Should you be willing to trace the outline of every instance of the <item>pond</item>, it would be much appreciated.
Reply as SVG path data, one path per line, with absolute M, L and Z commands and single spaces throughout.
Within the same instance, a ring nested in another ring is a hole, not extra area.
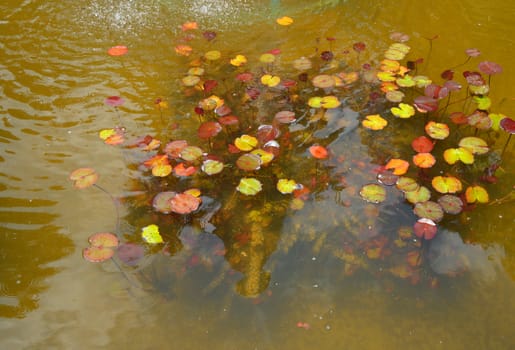
M 514 146 L 507 130 L 515 111 L 512 57 L 515 43 L 514 4 L 499 0 L 487 2 L 407 1 L 153 0 L 5 1 L 0 5 L 1 142 L 0 223 L 0 345 L 6 349 L 154 349 L 159 348 L 210 349 L 514 349 L 515 325 Z M 118 248 L 90 248 L 90 235 L 110 231 L 123 244 Z M 426 188 L 432 200 L 410 199 L 408 185 Z M 83 257 L 100 260 L 116 250 L 114 258 L 92 264 Z M 393 84 L 405 95 L 386 94 Z M 373 115 L 370 128 L 362 121 Z M 428 136 L 412 147 L 413 139 Z

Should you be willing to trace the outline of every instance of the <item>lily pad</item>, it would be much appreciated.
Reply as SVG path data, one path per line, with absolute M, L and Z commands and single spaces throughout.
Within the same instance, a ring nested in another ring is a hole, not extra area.
M 208 159 L 203 162 L 201 169 L 207 174 L 210 175 L 214 175 L 219 173 L 223 171 L 224 167 L 223 163 L 219 161 L 210 159 Z
M 413 204 L 425 202 L 429 200 L 431 196 L 431 192 L 430 191 L 427 187 L 423 186 L 419 186 L 418 189 L 411 191 L 404 192 L 406 200 Z
M 261 166 L 262 162 L 261 159 L 258 155 L 250 153 L 248 153 L 240 156 L 236 161 L 236 165 L 241 169 L 245 171 L 253 171 L 258 170 Z
M 458 196 L 449 194 L 446 194 L 439 198 L 438 202 L 444 211 L 449 214 L 453 214 L 455 215 L 460 213 L 463 209 L 463 202 Z
M 159 232 L 159 228 L 156 224 L 152 224 L 142 228 L 142 234 L 141 232 L 142 237 L 145 241 L 146 242 L 152 244 L 157 244 L 162 243 L 164 242 Z
M 432 179 L 432 185 L 434 189 L 440 193 L 454 193 L 458 192 L 462 190 L 462 185 L 461 181 L 457 178 L 452 176 L 437 176 Z
M 199 158 L 203 155 L 203 151 L 199 147 L 193 146 L 187 146 L 181 150 L 180 155 L 181 158 L 187 161 L 194 161 Z
M 95 170 L 91 168 L 78 168 L 69 175 L 69 179 L 73 181 L 74 188 L 83 189 L 89 187 L 95 184 L 99 177 Z
M 114 250 L 110 248 L 106 247 L 98 247 L 92 246 L 83 249 L 83 258 L 88 261 L 93 262 L 102 262 L 107 260 L 111 258 L 114 254 Z
M 313 85 L 316 87 L 324 89 L 333 87 L 335 85 L 335 81 L 333 77 L 329 75 L 321 74 L 323 75 L 318 75 L 313 78 L 312 81 Z
M 296 190 L 301 189 L 302 189 L 303 185 L 297 184 L 295 180 L 289 179 L 279 179 L 276 186 L 277 190 L 283 194 L 289 194 Z
M 430 219 L 435 222 L 441 221 L 444 215 L 444 212 L 442 208 L 438 203 L 431 201 L 427 201 L 423 202 L 415 203 L 415 206 L 413 210 L 415 214 L 421 218 L 425 218 Z
M 380 203 L 384 201 L 386 197 L 386 190 L 381 186 L 377 184 L 370 184 L 363 186 L 360 191 L 360 194 L 363 199 L 368 202 L 375 203 Z
M 143 256 L 144 256 L 145 250 L 141 245 L 133 243 L 122 243 L 118 248 L 116 252 L 119 259 L 127 265 L 132 266 L 136 266 Z
M 118 246 L 119 242 L 117 236 L 111 233 L 106 232 L 102 232 L 100 233 L 96 233 L 92 235 L 88 238 L 88 240 L 91 245 L 91 246 L 98 247 L 114 247 Z
M 434 223 L 431 219 L 425 218 L 420 218 L 414 225 L 414 232 L 416 236 L 420 238 L 424 238 L 425 240 L 429 240 L 433 239 L 436 235 L 437 231 L 437 227 L 435 221 Z
M 417 167 L 422 168 L 431 168 L 436 162 L 436 160 L 434 156 L 430 153 L 417 153 L 417 154 L 413 156 L 413 162 Z
M 288 124 L 293 122 L 296 120 L 295 113 L 291 111 L 281 111 L 277 113 L 276 113 L 274 117 L 274 119 L 278 122 L 282 124 Z
M 188 214 L 198 209 L 201 203 L 201 199 L 189 193 L 183 192 L 185 193 L 180 193 L 173 197 L 170 201 L 172 211 L 179 214 Z
M 155 196 L 152 202 L 152 205 L 155 210 L 162 213 L 167 214 L 173 211 L 171 205 L 170 200 L 177 195 L 177 193 L 172 191 L 165 191 L 159 193 Z
M 262 185 L 260 181 L 254 178 L 242 178 L 236 188 L 236 190 L 243 194 L 248 195 L 254 195 L 258 193 L 262 190 Z
M 487 153 L 489 150 L 489 148 L 487 144 L 483 139 L 476 137 L 463 137 L 459 142 L 459 146 L 468 150 L 472 153 L 475 154 L 479 155 Z
M 409 192 L 418 190 L 420 186 L 415 179 L 408 177 L 403 176 L 398 179 L 396 183 L 396 187 L 401 191 L 405 192 Z

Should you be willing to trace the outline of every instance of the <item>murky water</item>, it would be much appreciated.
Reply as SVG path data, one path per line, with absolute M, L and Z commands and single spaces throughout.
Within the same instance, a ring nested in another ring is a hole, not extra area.
M 365 41 L 369 60 L 379 59 L 386 47 L 390 31 L 410 33 L 414 53 L 424 57 L 428 51 L 427 37 L 440 36 L 433 43 L 429 76 L 464 60 L 464 49 L 478 47 L 486 59 L 500 63 L 505 72 L 493 78 L 492 101 L 502 113 L 512 116 L 515 111 L 512 59 L 515 31 L 511 18 L 515 7 L 507 1 L 414 2 L 410 1 L 156 1 L 4 1 L 0 6 L 0 115 L 2 122 L 0 133 L 0 225 L 0 345 L 6 349 L 154 349 L 159 348 L 212 349 L 412 349 L 510 349 L 515 347 L 515 300 L 515 244 L 513 240 L 513 202 L 484 206 L 449 223 L 432 247 L 432 269 L 449 275 L 461 263 L 445 252 L 450 247 L 468 261 L 470 272 L 454 278 L 444 275 L 436 289 L 385 276 L 378 262 L 376 271 L 345 276 L 342 263 L 317 245 L 317 238 L 338 229 L 340 217 L 354 213 L 336 202 L 336 191 L 330 188 L 300 211 L 272 224 L 281 235 L 268 248 L 265 270 L 273 271 L 266 289 L 258 298 L 243 298 L 236 288 L 242 276 L 229 265 L 230 258 L 215 254 L 222 241 L 216 234 L 199 239 L 197 226 L 184 225 L 180 234 L 182 250 L 172 257 L 156 255 L 133 283 L 152 284 L 152 291 L 135 287 L 110 263 L 89 264 L 80 255 L 90 233 L 113 230 L 116 212 L 102 191 L 73 189 L 67 178 L 71 170 L 87 165 L 99 171 L 101 186 L 132 201 L 131 185 L 139 179 L 138 170 L 127 166 L 127 154 L 98 140 L 98 130 L 117 124 L 116 114 L 103 103 L 106 96 L 121 95 L 126 101 L 121 110 L 124 125 L 133 136 L 188 133 L 184 130 L 164 130 L 153 101 L 160 96 L 169 102 L 168 116 L 182 122 L 191 109 L 177 83 L 188 63 L 172 49 L 182 38 L 181 24 L 192 19 L 219 36 L 204 49 L 217 49 L 231 56 L 242 52 L 250 58 L 280 46 L 285 61 L 313 53 L 318 38 L 335 37 L 335 46 Z M 343 128 L 331 144 L 332 151 L 348 156 L 356 150 L 369 168 L 375 154 L 352 126 L 353 112 L 346 111 L 343 117 L 350 122 L 344 126 L 331 123 L 317 135 L 328 138 L 332 128 Z M 492 190 L 491 198 L 501 198 L 513 190 L 513 146 L 503 164 L 506 174 Z M 122 205 L 125 231 L 145 223 L 150 214 L 139 215 Z M 120 61 L 106 55 L 107 48 L 119 44 L 127 45 L 131 52 Z M 273 21 L 284 14 L 296 19 L 285 34 Z M 392 204 L 380 213 L 390 219 L 403 213 Z M 363 211 L 368 206 L 353 203 L 352 210 Z

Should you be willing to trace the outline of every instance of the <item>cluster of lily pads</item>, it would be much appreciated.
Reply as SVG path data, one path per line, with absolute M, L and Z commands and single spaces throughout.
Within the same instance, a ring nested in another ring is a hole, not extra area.
M 359 193 L 364 201 L 381 204 L 386 198 L 385 186 L 395 186 L 413 206 L 413 212 L 418 217 L 412 232 L 424 240 L 430 240 L 437 234 L 438 224 L 446 214 L 456 215 L 478 203 L 488 203 L 489 197 L 486 185 L 497 182 L 496 174 L 515 127 L 515 121 L 507 116 L 490 111 L 491 101 L 489 97 L 492 76 L 503 71 L 498 64 L 487 61 L 478 62 L 478 71 L 463 71 L 464 84 L 454 78 L 456 67 L 443 72 L 439 84 L 418 72 L 421 60 L 407 60 L 410 48 L 406 43 L 409 38 L 406 34 L 394 33 L 389 37 L 394 41 L 386 50 L 381 62 L 360 64 L 353 68 L 348 62 L 360 62 L 360 56 L 367 47 L 362 42 L 354 43 L 350 49 L 321 51 L 317 50 L 308 57 L 300 57 L 280 67 L 281 49 L 273 48 L 256 58 L 239 54 L 228 56 L 217 50 L 203 51 L 188 43 L 203 40 L 216 42 L 217 33 L 210 31 L 201 32 L 196 22 L 186 22 L 182 27 L 184 38 L 175 48 L 175 53 L 183 58 L 188 67 L 180 81 L 185 98 L 197 98 L 191 106 L 191 118 L 198 118 L 196 138 L 164 140 L 148 135 L 128 142 L 119 111 L 124 102 L 121 96 L 108 96 L 104 102 L 115 109 L 120 125 L 99 131 L 100 138 L 108 145 L 116 145 L 149 154 L 142 163 L 142 179 L 151 176 L 151 207 L 160 215 L 193 216 L 201 210 L 204 195 L 214 193 L 212 185 L 223 182 L 233 185 L 234 193 L 221 199 L 222 207 L 229 206 L 235 195 L 249 197 L 273 191 L 292 198 L 291 208 L 298 211 L 322 183 L 330 181 L 330 167 L 324 167 L 323 161 L 338 157 L 323 140 L 317 140 L 309 130 L 324 122 L 328 111 L 350 106 L 360 113 L 371 102 L 384 106 L 378 113 L 361 115 L 361 126 L 369 133 L 384 133 L 394 121 L 417 125 L 423 120 L 423 126 L 406 147 L 413 150 L 411 158 L 389 157 L 378 172 L 376 180 L 362 187 Z M 83 250 L 84 259 L 94 262 L 110 259 L 117 245 L 120 260 L 131 265 L 145 253 L 140 244 L 128 243 L 118 244 L 122 237 L 117 233 L 94 234 L 90 239 L 91 246 Z M 76 188 L 85 188 L 95 184 L 99 175 L 91 168 L 80 168 L 70 174 Z M 141 228 L 141 239 L 150 246 L 166 243 L 159 231 L 159 222 Z M 509 133 L 502 152 L 494 153 L 495 139 L 482 137 L 490 130 Z M 296 174 L 288 169 L 303 157 L 314 170 L 304 174 Z M 162 122 L 167 123 L 168 103 L 161 97 L 154 101 Z M 120 45 L 108 49 L 109 56 L 122 56 L 128 53 L 128 48 Z M 465 63 L 481 54 L 478 49 L 469 49 Z M 288 26 L 294 22 L 290 17 L 277 19 L 277 25 Z M 355 97 L 355 90 L 368 91 L 364 102 Z M 224 81 L 215 78 L 220 71 L 224 71 Z M 417 253 L 410 260 L 420 260 Z M 335 38 L 326 38 L 331 45 Z M 319 167 L 327 173 L 322 177 Z

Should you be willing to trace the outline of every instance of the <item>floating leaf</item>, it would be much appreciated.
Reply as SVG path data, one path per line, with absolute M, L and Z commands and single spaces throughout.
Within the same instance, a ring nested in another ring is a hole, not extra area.
M 215 136 L 222 130 L 222 126 L 217 122 L 212 121 L 208 121 L 201 124 L 197 132 L 198 137 L 204 139 L 208 139 Z
M 288 124 L 293 122 L 296 120 L 295 113 L 291 111 L 281 111 L 277 113 L 276 113 L 274 117 L 275 120 L 282 124 Z
M 198 169 L 194 166 L 186 166 L 185 163 L 180 163 L 173 168 L 175 175 L 180 176 L 190 176 L 194 174 L 197 170 Z
M 170 201 L 172 211 L 179 214 L 188 214 L 198 209 L 200 205 L 201 199 L 187 192 L 183 192 L 176 195 Z
M 471 151 L 465 148 L 461 147 L 457 148 L 450 148 L 445 150 L 443 154 L 444 159 L 448 164 L 452 165 L 459 161 L 463 162 L 465 164 L 473 164 L 474 162 L 474 156 Z
M 142 234 L 141 232 L 142 237 L 145 241 L 146 242 L 150 244 L 157 244 L 162 243 L 164 242 L 159 232 L 159 228 L 156 224 L 152 224 L 142 228 Z
M 265 124 L 259 126 L 256 135 L 260 143 L 266 143 L 269 141 L 276 139 L 280 134 L 280 130 L 276 127 L 272 125 Z
M 161 213 L 168 214 L 172 211 L 170 200 L 178 193 L 171 191 L 165 191 L 159 193 L 155 196 L 154 197 L 152 203 L 152 207 L 157 211 Z
M 181 27 L 182 31 L 186 31 L 191 30 L 198 29 L 198 25 L 197 22 L 190 21 L 192 22 L 186 22 L 181 25 Z
M 91 246 L 98 247 L 117 247 L 119 243 L 117 236 L 111 233 L 107 232 L 102 232 L 100 233 L 96 233 L 92 235 L 88 238 L 88 240 L 91 245 Z
M 275 60 L 275 55 L 274 55 L 270 53 L 264 53 L 266 54 L 262 54 L 259 59 L 261 63 L 273 63 Z
M 293 19 L 287 16 L 282 16 L 284 17 L 277 18 L 276 21 L 279 25 L 286 26 L 288 26 L 292 24 L 293 23 Z
M 478 67 L 481 72 L 485 74 L 491 75 L 495 74 L 500 73 L 503 71 L 502 67 L 498 64 L 494 62 L 488 61 L 483 61 L 478 64 Z
M 235 125 L 239 124 L 239 118 L 233 115 L 227 115 L 229 116 L 225 116 L 218 118 L 218 122 L 222 125 L 228 126 L 231 125 Z
M 69 179 L 73 181 L 73 186 L 78 189 L 83 189 L 91 186 L 95 184 L 99 177 L 95 170 L 92 168 L 79 168 L 70 173 Z
M 169 175 L 172 171 L 173 167 L 169 164 L 159 164 L 153 167 L 152 168 L 152 172 L 153 176 L 160 177 L 165 177 Z
M 378 79 L 383 82 L 392 82 L 396 81 L 396 74 L 395 72 L 385 71 L 380 71 L 382 72 L 378 72 L 376 76 L 377 76 Z M 394 89 L 397 89 L 398 87 L 395 83 L 394 85 Z
M 186 86 L 194 86 L 198 83 L 200 82 L 200 77 L 195 75 L 188 75 L 183 78 L 182 79 L 182 83 Z
M 425 218 L 430 219 L 435 222 L 438 222 L 442 220 L 444 215 L 444 212 L 442 208 L 438 203 L 431 201 L 427 201 L 420 203 L 416 203 L 413 210 L 416 215 L 421 218 Z
M 274 158 L 275 157 L 274 153 L 266 151 L 267 150 L 261 149 L 256 149 L 251 152 L 251 154 L 253 154 L 259 156 L 261 160 L 261 165 L 266 165 L 271 162 Z
M 419 136 L 412 141 L 411 145 L 413 149 L 417 152 L 422 153 L 427 153 L 431 152 L 434 146 L 434 145 L 433 141 L 425 136 Z
M 128 52 L 128 48 L 126 46 L 120 45 L 116 45 L 118 46 L 114 46 L 108 49 L 108 54 L 112 56 L 120 56 L 124 55 Z
M 387 121 L 378 114 L 374 114 L 376 115 L 367 115 L 363 121 L 362 120 L 362 124 L 365 128 L 373 130 L 382 130 L 388 123 Z
M 446 213 L 451 214 L 459 214 L 463 209 L 463 202 L 458 196 L 447 194 L 439 198 L 438 202 Z
M 165 146 L 164 151 L 168 157 L 175 159 L 176 158 L 180 158 L 180 155 L 183 149 L 188 146 L 188 145 L 187 141 L 183 140 L 175 140 L 170 142 Z
M 405 75 L 404 77 L 396 79 L 396 84 L 401 87 L 412 87 L 416 85 L 416 83 L 412 76 L 408 75 Z
M 433 139 L 442 140 L 448 137 L 450 132 L 447 124 L 430 121 L 425 125 L 425 130 L 428 135 Z
M 242 178 L 239 183 L 236 189 L 241 193 L 247 195 L 254 195 L 261 191 L 262 189 L 262 185 L 260 181 L 254 178 Z
M 427 187 L 423 186 L 419 186 L 416 190 L 404 192 L 405 197 L 410 203 L 414 204 L 424 202 L 429 200 L 431 196 L 431 192 L 430 191 Z
M 398 103 L 402 101 L 404 99 L 405 95 L 404 93 L 398 90 L 394 90 L 392 91 L 387 91 L 385 95 L 386 99 L 391 102 Z
M 194 161 L 198 159 L 203 155 L 203 151 L 199 147 L 193 146 L 187 146 L 182 149 L 180 153 L 180 157 L 185 160 L 190 162 Z
M 438 100 L 434 98 L 427 96 L 419 96 L 414 99 L 414 104 L 418 111 L 422 113 L 433 112 L 437 110 L 438 108 Z
M 382 172 L 378 172 L 377 177 L 378 182 L 382 184 L 387 186 L 391 186 L 396 184 L 399 178 L 399 176 L 394 174 L 390 171 L 380 171 Z
M 224 168 L 224 164 L 221 162 L 216 160 L 208 159 L 203 162 L 201 169 L 207 174 L 210 175 L 214 175 L 220 173 Z
M 490 108 L 491 104 L 491 99 L 487 96 L 474 96 L 473 99 L 476 104 L 477 104 L 477 108 L 481 110 L 487 110 Z
M 409 118 L 415 114 L 415 109 L 410 105 L 403 103 L 399 103 L 398 107 L 393 107 L 390 109 L 393 115 L 400 118 Z
M 386 192 L 385 188 L 377 184 L 370 184 L 363 186 L 360 191 L 360 195 L 365 201 L 373 203 L 379 203 L 384 201 L 386 197 Z
M 261 163 L 261 159 L 258 155 L 254 154 L 248 153 L 240 156 L 236 161 L 236 165 L 241 169 L 245 171 L 253 171 L 257 170 L 261 167 L 262 161 Z
M 302 185 L 296 183 L 296 181 L 291 179 L 279 179 L 276 186 L 277 190 L 283 194 L 289 194 L 296 190 L 302 189 Z
M 431 153 L 417 153 L 417 154 L 413 156 L 413 162 L 417 167 L 422 168 L 430 168 L 436 163 L 436 159 L 434 157 Z
M 398 175 L 402 175 L 406 173 L 409 167 L 409 163 L 407 161 L 400 159 L 399 159 L 394 158 L 389 160 L 387 164 L 385 165 L 385 169 L 393 169 L 393 174 Z
M 84 259 L 90 262 L 102 262 L 107 260 L 111 258 L 114 254 L 114 250 L 110 248 L 104 247 L 97 247 L 94 246 L 90 247 L 84 248 L 82 253 Z
M 424 88 L 431 84 L 433 82 L 427 76 L 419 75 L 418 76 L 414 76 L 413 79 L 415 82 L 417 87 L 420 88 Z
M 404 192 L 409 192 L 418 190 L 420 186 L 416 181 L 415 179 L 407 177 L 401 177 L 397 180 L 396 185 L 397 189 Z
M 480 55 L 481 54 L 479 49 L 475 48 L 470 48 L 465 50 L 466 55 L 470 57 L 476 57 Z
M 261 77 L 261 83 L 267 86 L 272 87 L 278 86 L 281 80 L 280 77 L 276 76 L 273 76 L 269 74 L 266 74 Z
M 208 60 L 212 61 L 220 59 L 221 55 L 221 52 L 216 50 L 211 50 L 213 51 L 209 51 L 204 54 L 204 57 Z
M 436 223 L 431 220 L 427 218 L 420 218 L 414 225 L 414 232 L 416 236 L 420 238 L 424 238 L 426 240 L 430 240 L 434 238 L 437 232 L 437 228 Z
M 341 104 L 337 97 L 335 96 L 326 96 L 321 98 L 321 107 L 327 109 L 337 108 Z
M 124 138 L 123 131 L 119 128 L 112 128 L 110 129 L 104 129 L 99 132 L 99 137 L 103 140 L 105 144 L 112 145 L 116 145 L 121 144 L 124 142 Z
M 161 155 L 159 154 L 150 158 L 143 162 L 143 165 L 147 167 L 148 168 L 152 168 L 161 165 L 168 165 L 169 163 L 169 161 L 167 155 L 165 154 Z
M 479 155 L 486 154 L 489 150 L 487 143 L 483 139 L 476 137 L 463 137 L 459 142 L 459 146 L 468 150 L 472 153 L 475 154 Z
M 512 119 L 508 117 L 504 117 L 500 122 L 500 127 L 505 131 L 511 134 L 514 134 L 515 132 L 515 120 Z
M 314 145 L 309 148 L 310 155 L 311 154 L 314 158 L 319 159 L 324 159 L 328 157 L 328 151 L 325 147 L 318 145 Z
M 255 137 L 245 134 L 243 134 L 243 135 L 235 139 L 234 143 L 236 147 L 242 151 L 249 151 L 256 147 L 258 143 L 258 141 Z
M 467 123 L 472 126 L 473 126 L 478 129 L 483 130 L 489 130 L 492 125 L 492 121 L 488 116 L 488 112 L 477 109 L 472 114 L 467 117 Z
M 293 65 L 295 69 L 302 71 L 308 70 L 312 68 L 312 64 L 309 58 L 303 57 L 300 58 L 293 61 Z
M 404 44 L 400 43 L 395 43 L 391 45 L 385 53 L 384 57 L 391 60 L 395 60 L 399 61 L 404 59 L 406 55 L 410 50 L 410 47 Z
M 432 179 L 432 185 L 434 189 L 440 193 L 454 193 L 458 192 L 462 190 L 462 183 L 458 178 L 451 176 L 443 177 L 445 176 L 437 176 Z
M 489 196 L 487 190 L 482 187 L 477 185 L 475 186 L 470 186 L 466 189 L 465 196 L 466 199 L 468 203 L 476 203 L 474 202 L 483 203 L 487 203 L 489 200 Z
M 313 85 L 316 87 L 324 89 L 332 87 L 335 85 L 335 80 L 332 76 L 328 75 L 316 75 L 312 80 Z
M 125 101 L 122 97 L 118 96 L 110 96 L 105 99 L 105 104 L 106 104 L 113 107 L 122 106 Z
M 191 54 L 193 49 L 190 46 L 186 45 L 177 45 L 175 48 L 175 52 L 180 55 L 184 56 L 188 56 Z
M 500 123 L 504 118 L 508 118 L 504 115 L 499 113 L 499 114 L 490 113 L 488 116 L 488 117 L 491 121 L 491 128 L 496 131 L 498 131 L 500 128 Z
M 119 259 L 127 265 L 132 266 L 137 265 L 140 260 L 144 255 L 145 249 L 141 245 L 133 243 L 122 243 L 117 249 L 117 255 Z
M 239 54 L 230 60 L 230 64 L 234 66 L 238 67 L 246 63 L 247 63 L 247 58 L 244 56 Z

